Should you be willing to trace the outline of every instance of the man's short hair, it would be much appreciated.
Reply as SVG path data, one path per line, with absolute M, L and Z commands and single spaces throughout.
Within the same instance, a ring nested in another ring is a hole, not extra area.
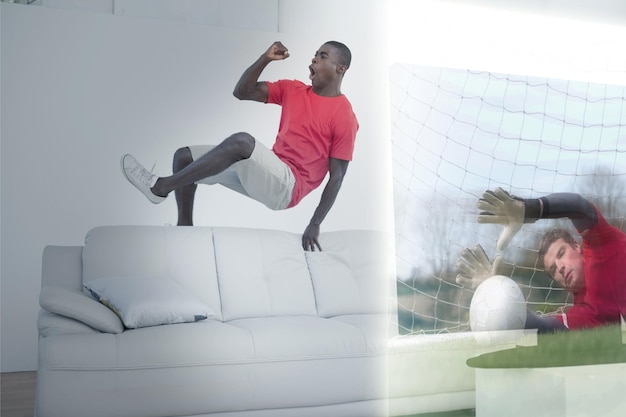
M 545 233 L 542 238 L 539 248 L 538 255 L 538 260 L 540 265 L 545 269 L 544 258 L 551 245 L 559 239 L 563 239 L 565 243 L 566 243 L 574 247 L 577 243 L 576 241 L 570 232 L 564 229 L 560 229 L 556 228 L 558 229 L 553 229 Z
M 339 60 L 340 64 L 344 65 L 348 68 L 350 67 L 351 59 L 351 52 L 349 48 L 344 44 L 340 42 L 336 41 L 329 41 L 324 43 L 333 47 L 337 49 L 339 53 Z

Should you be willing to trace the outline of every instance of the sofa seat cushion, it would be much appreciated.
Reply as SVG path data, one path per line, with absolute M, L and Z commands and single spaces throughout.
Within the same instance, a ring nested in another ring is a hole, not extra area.
M 350 404 L 384 400 L 386 396 L 386 380 L 384 376 L 385 355 L 370 356 L 291 361 L 265 361 L 250 363 L 231 363 L 191 366 L 106 371 L 102 370 L 53 370 L 42 368 L 38 373 L 38 383 L 47 389 L 39 391 L 37 409 L 47 411 L 38 415 L 65 417 L 207 416 L 216 412 L 221 416 L 241 414 L 247 416 L 302 415 L 311 416 L 380 416 L 384 413 L 350 413 Z M 345 413 L 325 412 L 323 406 L 347 405 Z
M 194 323 L 184 323 L 127 330 L 119 334 L 79 334 L 44 338 L 40 342 L 47 366 L 51 369 L 98 370 L 135 369 L 186 366 L 192 366 L 214 362 L 226 362 L 252 360 L 254 356 L 254 344 L 250 335 L 246 330 L 215 321 L 208 320 Z
M 395 333 L 395 328 L 393 328 L 388 314 L 353 314 L 334 317 L 330 319 L 359 329 L 363 336 L 366 346 L 368 352 L 387 352 L 389 343 L 389 333 Z
M 216 364 L 303 360 L 322 358 L 365 356 L 384 353 L 386 335 L 381 329 L 384 316 L 367 315 L 367 319 L 351 318 L 356 324 L 338 319 L 324 319 L 306 316 L 296 316 L 243 319 L 224 323 L 211 320 L 193 323 L 185 323 L 128 330 L 120 334 L 77 334 L 42 339 L 43 354 L 46 358 L 47 367 L 51 369 L 99 369 L 104 370 L 179 367 Z
M 41 338 L 38 380 L 45 386 L 56 388 L 39 394 L 39 407 L 61 410 L 64 417 L 79 417 L 87 404 L 93 408 L 90 417 L 138 417 L 148 415 L 198 415 L 236 411 L 309 407 L 386 399 L 386 381 L 384 375 L 387 336 L 383 324 L 387 319 L 386 315 L 353 316 L 327 319 L 305 316 L 253 318 L 222 322 L 212 320 L 127 330 L 120 334 L 74 334 Z M 65 403 L 61 398 L 76 397 L 77 391 L 81 400 Z M 114 404 L 124 404 L 119 410 Z M 102 390 L 103 386 L 115 388 Z
M 230 324 L 249 331 L 253 338 L 255 346 L 255 355 L 257 360 L 299 360 L 306 359 L 354 357 L 385 353 L 386 341 L 385 325 L 386 315 L 354 315 L 349 319 L 344 320 L 341 316 L 331 319 L 324 319 L 313 317 L 270 317 L 262 319 L 243 319 L 230 322 Z

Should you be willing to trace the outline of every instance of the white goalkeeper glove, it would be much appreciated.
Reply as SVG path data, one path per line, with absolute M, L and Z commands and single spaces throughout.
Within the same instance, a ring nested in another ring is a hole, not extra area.
M 503 189 L 498 187 L 494 191 L 488 190 L 483 193 L 483 197 L 477 202 L 477 208 L 481 211 L 478 216 L 477 220 L 479 223 L 496 224 L 503 224 L 504 228 L 499 237 L 497 243 L 497 250 L 501 251 L 506 248 L 514 236 L 521 228 L 524 222 L 525 216 L 525 205 L 524 201 L 513 197 Z
M 468 287 L 472 289 L 476 289 L 486 279 L 498 274 L 502 261 L 501 255 L 497 255 L 494 259 L 493 265 L 490 261 L 484 250 L 480 244 L 475 244 L 471 249 L 467 248 L 462 250 L 459 258 L 456 263 L 457 268 L 460 272 L 456 278 L 456 282 L 461 285 Z

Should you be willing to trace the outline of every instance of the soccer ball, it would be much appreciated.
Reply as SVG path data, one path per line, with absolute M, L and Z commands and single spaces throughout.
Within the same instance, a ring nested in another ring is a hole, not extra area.
M 473 295 L 470 305 L 470 326 L 473 331 L 489 331 L 523 329 L 525 325 L 527 312 L 525 300 L 522 292 L 517 284 L 512 279 L 498 274 L 487 279 L 480 284 Z

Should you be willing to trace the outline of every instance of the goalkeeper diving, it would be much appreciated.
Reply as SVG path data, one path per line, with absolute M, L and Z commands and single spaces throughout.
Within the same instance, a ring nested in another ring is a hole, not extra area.
M 576 193 L 557 193 L 538 198 L 524 199 L 513 196 L 501 188 L 485 191 L 476 204 L 480 212 L 477 219 L 480 224 L 500 224 L 504 226 L 497 242 L 497 251 L 504 250 L 524 223 L 531 223 L 541 219 L 569 218 L 579 234 L 581 244 L 565 229 L 553 229 L 544 234 L 538 250 L 538 260 L 548 276 L 573 295 L 573 305 L 561 314 L 539 316 L 528 309 L 525 329 L 537 329 L 540 333 L 561 330 L 585 328 L 620 323 L 623 316 L 626 320 L 626 233 L 609 224 L 598 209 L 589 201 Z M 476 244 L 472 248 L 464 249 L 457 263 L 458 270 L 457 283 L 474 289 L 490 276 L 497 275 L 502 261 L 501 255 L 497 255 L 492 264 L 480 245 Z

